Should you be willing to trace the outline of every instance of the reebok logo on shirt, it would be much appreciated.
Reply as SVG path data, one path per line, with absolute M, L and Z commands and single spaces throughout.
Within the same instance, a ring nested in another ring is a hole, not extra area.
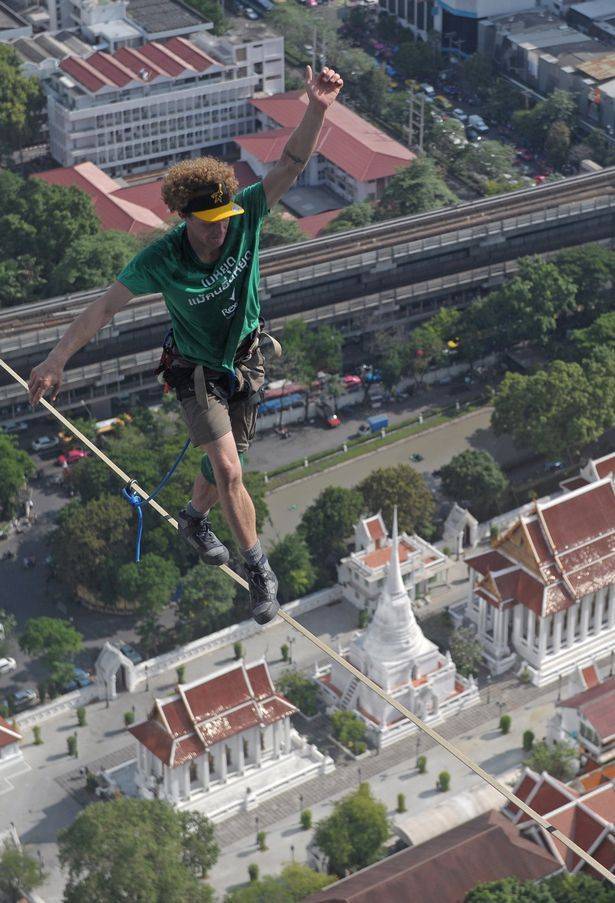
M 221 308 L 221 312 L 227 319 L 231 318 L 237 309 L 238 303 L 235 299 L 235 286 L 234 284 L 231 296 L 229 300 L 233 302 L 230 306 Z

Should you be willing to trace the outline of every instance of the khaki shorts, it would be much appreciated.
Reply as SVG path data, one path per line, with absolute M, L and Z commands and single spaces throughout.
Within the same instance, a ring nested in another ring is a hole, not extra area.
M 263 385 L 265 377 L 263 356 L 258 347 L 249 358 L 242 362 L 241 369 L 243 373 L 248 375 L 251 391 L 237 393 L 228 400 L 220 398 L 207 390 L 207 406 L 202 406 L 195 395 L 190 395 L 179 402 L 192 444 L 199 447 L 215 441 L 232 432 L 239 453 L 246 452 L 255 434 L 260 395 L 253 393 Z

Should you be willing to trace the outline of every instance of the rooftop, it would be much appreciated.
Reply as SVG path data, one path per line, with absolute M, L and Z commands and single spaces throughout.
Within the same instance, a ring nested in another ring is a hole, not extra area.
M 127 12 L 129 18 L 150 35 L 160 34 L 176 29 L 200 29 L 206 20 L 194 10 L 178 0 L 129 0 Z
M 599 82 L 603 81 L 607 81 L 615 77 L 615 52 L 610 52 L 576 64 L 576 68 L 583 73 Z M 615 4 L 613 8 L 615 14 Z
M 23 739 L 21 734 L 17 731 L 5 720 L 0 715 L 0 748 L 7 746 L 16 742 L 19 742 Z
M 28 21 L 4 4 L 0 2 L 0 30 L 4 30 L 28 27 Z
M 586 2 L 576 4 L 570 7 L 570 10 L 594 20 L 605 18 L 608 20 L 615 17 L 615 6 L 612 0 L 586 0 Z
M 576 708 L 585 719 L 589 722 L 599 735 L 603 743 L 615 738 L 615 676 L 607 680 L 569 698 L 560 701 L 557 706 L 568 708 Z
M 327 113 L 319 138 L 316 151 L 358 181 L 370 181 L 394 175 L 399 168 L 409 165 L 415 158 L 414 154 L 402 145 L 343 105 L 338 105 L 335 111 L 334 121 L 330 120 Z M 303 89 L 262 98 L 254 98 L 250 101 L 259 111 L 278 124 L 279 128 L 269 129 L 250 135 L 235 138 L 236 144 L 263 162 L 274 162 L 279 159 L 289 135 L 303 117 L 308 100 Z
M 468 892 L 480 883 L 493 881 L 510 876 L 515 876 L 522 880 L 536 881 L 554 873 L 559 868 L 555 858 L 536 844 L 520 836 L 517 830 L 498 812 L 492 810 L 424 843 L 389 857 L 306 898 L 305 903 L 374 903 L 399 903 L 412 900 L 427 900 L 442 903 L 460 903 Z

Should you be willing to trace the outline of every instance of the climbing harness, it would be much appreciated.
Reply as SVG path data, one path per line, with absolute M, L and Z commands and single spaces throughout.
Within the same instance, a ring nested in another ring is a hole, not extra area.
M 281 607 L 278 614 L 286 623 L 376 694 L 440 746 L 461 762 L 528 816 L 554 839 L 559 841 L 615 886 L 615 876 L 604 866 L 562 832 L 551 824 L 493 776 L 487 772 L 452 743 L 438 733 L 378 685 L 292 617 Z M 149 495 L 102 451 L 88 439 L 49 402 L 41 396 L 40 403 L 89 448 L 121 479 L 126 487 L 130 487 L 130 492 L 139 496 L 165 519 L 173 528 L 178 529 L 177 521 Z M 0 366 L 28 392 L 28 384 L 0 357 Z M 247 582 L 226 565 L 219 565 L 221 569 L 241 586 L 248 590 Z
M 137 516 L 137 534 L 135 550 L 135 562 L 140 563 L 142 533 L 143 531 L 143 520 L 142 507 L 150 502 L 165 486 L 168 482 L 187 451 L 190 444 L 190 439 L 188 438 L 172 466 L 156 488 L 147 498 L 143 499 L 136 493 L 132 491 L 132 484 L 136 482 L 133 478 L 123 487 L 122 494 L 136 510 Z

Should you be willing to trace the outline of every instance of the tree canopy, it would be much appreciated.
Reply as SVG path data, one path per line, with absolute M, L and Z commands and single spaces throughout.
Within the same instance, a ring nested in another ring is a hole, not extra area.
M 488 452 L 469 449 L 454 456 L 448 464 L 441 468 L 442 488 L 448 497 L 460 503 L 467 502 L 477 518 L 481 521 L 497 512 L 499 503 L 508 485 L 508 481 L 499 466 Z
M 79 814 L 71 826 L 61 831 L 58 838 L 60 862 L 69 874 L 64 896 L 65 903 L 115 903 L 119 900 L 130 900 L 136 903 L 212 903 L 213 891 L 199 880 L 217 860 L 218 853 L 210 823 L 201 814 L 178 812 L 164 801 L 122 798 L 111 802 L 91 804 Z
M 431 538 L 433 531 L 433 519 L 435 512 L 435 501 L 422 475 L 406 463 L 395 466 L 375 470 L 358 485 L 357 489 L 363 497 L 364 509 L 372 515 L 380 510 L 387 526 L 392 524 L 394 506 L 398 508 L 398 524 L 400 532 L 417 533 L 426 538 Z
M 456 203 L 459 199 L 446 184 L 439 173 L 433 160 L 426 156 L 416 158 L 409 166 L 400 170 L 389 180 L 377 209 L 375 219 L 380 221 L 402 216 L 413 215 Z
M 361 494 L 357 491 L 340 487 L 327 487 L 307 509 L 302 516 L 299 531 L 304 538 L 310 552 L 313 564 L 316 568 L 320 578 L 326 582 L 335 577 L 337 563 L 346 554 L 348 537 L 352 534 L 353 528 L 363 510 L 363 499 Z
M 261 879 L 252 882 L 245 887 L 238 888 L 230 892 L 225 898 L 225 903 L 298 903 L 310 895 L 324 888 L 336 880 L 334 876 L 324 875 L 314 871 L 307 866 L 297 863 L 293 863 L 285 866 L 279 876 L 265 876 Z
M 559 780 L 568 781 L 574 776 L 576 770 L 575 763 L 577 752 L 573 745 L 564 742 L 550 743 L 542 741 L 533 745 L 530 755 L 525 764 L 539 774 L 544 770 Z
M 317 710 L 318 692 L 318 688 L 315 682 L 303 676 L 297 672 L 289 669 L 283 672 L 276 680 L 276 687 L 283 695 L 305 715 L 309 717 L 316 714 Z
M 305 538 L 298 533 L 294 532 L 287 535 L 274 546 L 268 556 L 272 567 L 279 581 L 279 596 L 284 603 L 306 594 L 313 588 L 316 578 L 316 573 L 310 557 L 310 553 Z
M 19 639 L 21 649 L 31 655 L 43 655 L 49 662 L 53 662 L 71 659 L 82 649 L 83 637 L 68 621 L 60 618 L 43 616 L 36 618 L 32 618 L 27 621 L 26 626 Z
M 300 228 L 296 220 L 288 216 L 284 216 L 278 208 L 274 208 L 264 220 L 260 237 L 260 247 L 265 248 L 300 242 L 306 240 L 306 235 Z
M 352 204 L 342 209 L 339 214 L 326 225 L 320 234 L 332 234 L 368 225 L 372 222 L 374 215 L 374 206 L 369 202 L 365 201 Z
M 181 624 L 186 630 L 185 642 L 221 629 L 232 622 L 233 606 L 237 593 L 236 584 L 219 569 L 200 561 L 183 576 L 181 584 L 181 595 L 179 600 L 178 615 Z
M 23 892 L 28 893 L 43 883 L 46 876 L 37 860 L 22 849 L 7 843 L 0 852 L 0 897 L 10 902 L 22 899 Z
M 376 801 L 371 794 L 369 784 L 363 783 L 356 792 L 335 803 L 333 813 L 318 824 L 315 833 L 315 842 L 328 858 L 330 871 L 341 877 L 345 875 L 347 870 L 356 871 L 365 867 L 380 858 L 382 847 L 390 832 L 385 805 Z
M 466 677 L 477 674 L 478 668 L 482 660 L 482 646 L 472 629 L 465 627 L 460 627 L 451 634 L 449 645 L 452 658 L 460 674 Z
M 39 78 L 22 74 L 20 57 L 10 44 L 2 43 L 0 47 L 0 156 L 5 162 L 10 164 L 13 153 L 30 144 L 41 141 L 46 102 Z
M 34 464 L 27 453 L 19 449 L 15 438 L 0 431 L 0 516 L 7 519 L 15 515 L 17 511 L 20 490 L 25 487 L 27 481 L 34 472 Z
M 615 896 L 612 887 L 588 875 L 562 873 L 548 878 L 537 885 L 532 881 L 522 881 L 515 877 L 511 877 L 479 885 L 466 895 L 464 903 L 586 903 L 590 900 L 594 903 L 612 903 Z

